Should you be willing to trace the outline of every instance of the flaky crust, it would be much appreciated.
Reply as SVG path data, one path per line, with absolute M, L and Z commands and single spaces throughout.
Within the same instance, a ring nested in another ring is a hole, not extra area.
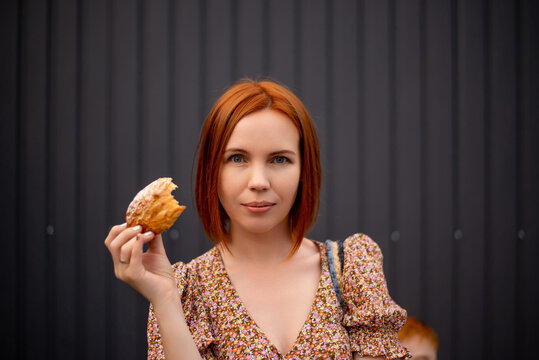
M 148 185 L 137 194 L 132 201 L 127 209 L 126 218 L 127 226 L 130 227 L 138 225 L 142 226 L 144 232 L 151 231 L 157 235 L 169 229 L 185 209 L 185 206 L 180 206 L 171 194 L 171 192 L 178 187 L 172 182 L 172 178 L 159 178 Z

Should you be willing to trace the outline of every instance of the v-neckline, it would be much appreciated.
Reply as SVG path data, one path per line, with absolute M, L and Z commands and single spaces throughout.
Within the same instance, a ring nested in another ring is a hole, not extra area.
M 318 241 L 308 240 L 314 242 L 319 251 L 320 261 L 320 268 L 321 272 L 316 291 L 314 294 L 314 298 L 307 317 L 301 327 L 296 338 L 292 346 L 284 355 L 276 346 L 266 333 L 256 322 L 247 308 L 247 307 L 241 298 L 230 277 L 226 269 L 221 253 L 217 247 L 214 248 L 220 269 L 224 275 L 234 297 L 258 333 L 263 336 L 273 350 L 283 359 L 287 357 L 297 346 L 299 340 L 303 334 L 306 326 L 313 315 L 313 313 L 317 305 L 319 293 L 324 284 L 324 279 L 326 278 L 328 270 L 325 258 L 324 248 Z

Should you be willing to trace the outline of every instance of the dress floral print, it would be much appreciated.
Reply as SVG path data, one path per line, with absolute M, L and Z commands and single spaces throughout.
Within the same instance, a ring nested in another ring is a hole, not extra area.
M 352 351 L 362 356 L 383 356 L 387 359 L 407 359 L 411 356 L 398 341 L 397 333 L 406 320 L 406 311 L 399 307 L 389 296 L 382 267 L 382 254 L 377 244 L 364 234 L 354 234 L 344 241 L 344 264 L 341 286 L 345 312 L 341 309 L 330 275 L 326 249 L 321 243 L 316 242 L 320 249 L 322 270 L 318 289 L 308 317 L 301 330 L 291 350 L 282 355 L 252 319 L 235 290 L 227 274 L 219 252 L 216 247 L 187 264 L 179 262 L 174 265 L 174 272 L 181 297 L 186 320 L 194 340 L 203 359 L 294 359 L 352 359 Z M 148 339 L 148 359 L 165 359 L 158 325 L 151 305 L 147 329 Z

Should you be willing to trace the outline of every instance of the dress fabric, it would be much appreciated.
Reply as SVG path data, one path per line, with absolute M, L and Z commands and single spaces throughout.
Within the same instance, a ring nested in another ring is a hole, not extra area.
M 319 246 L 321 257 L 321 277 L 310 313 L 299 334 L 292 349 L 282 355 L 253 320 L 235 290 L 225 268 L 219 251 L 215 248 L 186 264 L 180 262 L 173 265 L 174 272 L 187 323 L 202 358 L 219 360 L 224 359 L 352 359 L 352 351 L 362 356 L 382 356 L 386 359 L 409 359 L 411 354 L 398 342 L 398 330 L 403 326 L 406 319 L 406 311 L 397 305 L 389 296 L 382 266 L 382 254 L 377 244 L 364 234 L 355 234 L 344 240 L 344 263 L 341 287 L 345 312 L 341 309 L 330 275 L 326 250 L 322 243 L 314 242 Z M 148 339 L 148 359 L 165 359 L 158 325 L 151 304 L 147 331 Z

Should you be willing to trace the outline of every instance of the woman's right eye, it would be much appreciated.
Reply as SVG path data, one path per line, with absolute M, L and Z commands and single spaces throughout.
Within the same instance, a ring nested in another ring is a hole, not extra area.
M 228 159 L 233 163 L 242 163 L 243 161 L 244 160 L 242 155 L 236 154 L 234 155 L 233 155 Z

